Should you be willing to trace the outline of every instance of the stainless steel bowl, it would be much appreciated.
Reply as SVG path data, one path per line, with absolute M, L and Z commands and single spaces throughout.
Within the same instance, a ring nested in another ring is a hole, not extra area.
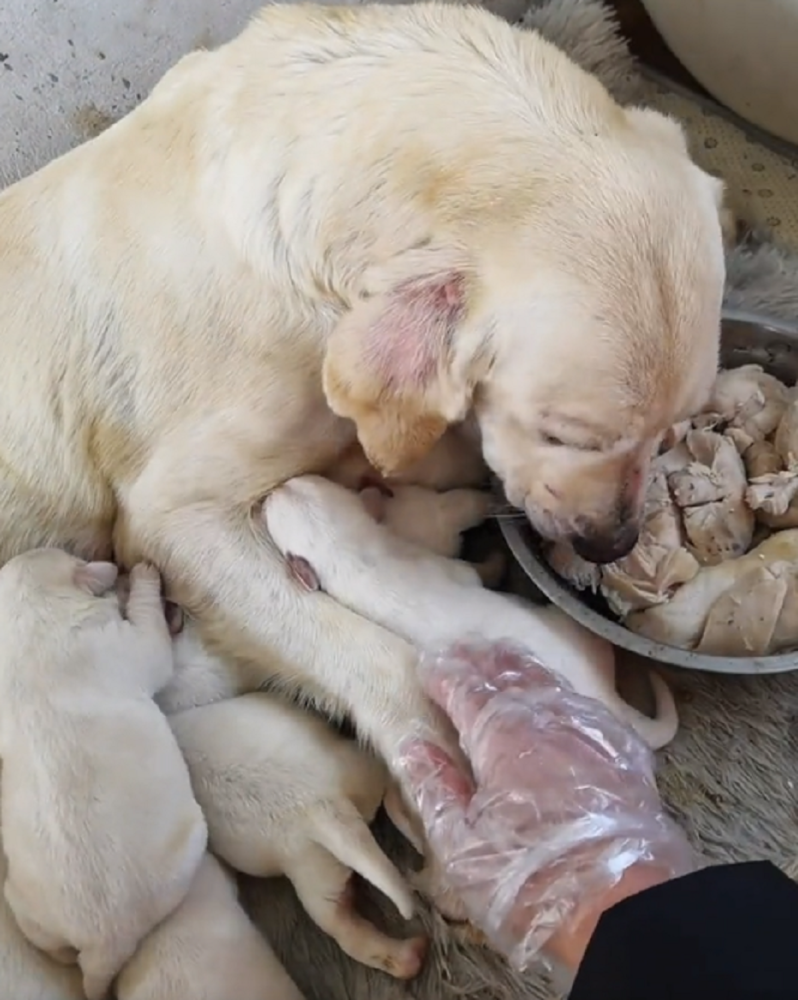
M 525 521 L 502 520 L 500 524 L 505 539 L 515 559 L 542 595 L 592 631 L 610 640 L 614 645 L 667 664 L 691 669 L 728 674 L 767 674 L 787 672 L 798 668 L 798 651 L 765 657 L 725 657 L 702 654 L 652 641 L 627 629 L 612 616 L 601 597 L 576 590 L 551 569 L 541 552 L 541 539 Z M 754 363 L 790 385 L 798 381 L 798 325 L 792 325 L 760 315 L 726 309 L 723 317 L 722 340 L 722 363 L 725 368 Z

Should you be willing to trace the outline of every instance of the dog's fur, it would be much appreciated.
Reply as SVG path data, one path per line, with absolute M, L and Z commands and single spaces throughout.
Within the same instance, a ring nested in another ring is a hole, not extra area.
M 0 561 L 38 545 L 59 545 L 87 558 L 108 558 L 114 541 L 125 564 L 147 557 L 164 572 L 171 597 L 195 615 L 212 646 L 314 696 L 329 711 L 346 710 L 387 756 L 418 719 L 443 726 L 416 683 L 413 647 L 319 594 L 305 599 L 288 583 L 281 559 L 252 527 L 252 505 L 290 476 L 332 468 L 357 436 L 370 462 L 388 475 L 425 456 L 452 423 L 473 420 L 489 464 L 544 534 L 574 538 L 609 560 L 634 541 L 646 464 L 660 432 L 700 406 L 716 370 L 723 259 L 718 209 L 722 186 L 691 163 L 679 126 L 651 110 L 621 109 L 598 82 L 551 45 L 474 7 L 422 3 L 408 6 L 269 5 L 237 39 L 213 52 L 193 52 L 169 72 L 142 105 L 110 129 L 0 194 Z
M 356 914 L 351 904 L 351 876 L 353 869 L 387 895 L 407 919 L 413 912 L 412 894 L 405 881 L 378 846 L 368 827 L 384 799 L 389 780 L 384 763 L 333 731 L 324 721 L 264 693 L 255 693 L 177 714 L 169 719 L 189 768 L 194 790 L 207 818 L 211 850 L 238 871 L 260 877 L 287 875 L 308 915 L 352 958 L 401 978 L 410 978 L 419 971 L 424 949 L 424 939 L 393 940 Z
M 162 607 L 158 572 L 145 564 L 133 567 L 125 621 L 115 593 L 116 567 L 106 562 L 87 563 L 58 550 L 40 549 L 14 558 L 0 570 L 0 755 L 3 761 L 2 800 L 3 842 L 9 865 L 4 895 L 27 940 L 57 959 L 79 961 L 87 1000 L 100 1000 L 143 936 L 183 899 L 204 851 L 208 831 L 193 795 L 187 770 L 167 721 L 151 699 L 172 675 L 172 646 Z
M 187 895 L 179 907 L 145 938 L 134 956 L 121 972 L 115 984 L 116 1000 L 238 1000 L 303 1000 L 302 995 L 282 966 L 268 943 L 251 922 L 239 902 L 235 877 L 208 852 L 202 860 Z
M 289 481 L 270 495 L 262 506 L 267 527 L 275 543 L 290 560 L 303 559 L 313 570 L 322 589 L 351 609 L 398 633 L 424 650 L 435 650 L 472 632 L 488 640 L 514 639 L 530 649 L 543 663 L 569 681 L 577 692 L 602 701 L 655 748 L 665 745 L 676 734 L 678 720 L 672 695 L 662 679 L 652 675 L 657 697 L 657 718 L 650 719 L 622 700 L 615 690 L 614 648 L 554 608 L 536 608 L 519 598 L 482 590 L 478 575 L 466 564 L 445 558 L 413 545 L 373 520 L 359 496 L 322 477 L 308 476 Z

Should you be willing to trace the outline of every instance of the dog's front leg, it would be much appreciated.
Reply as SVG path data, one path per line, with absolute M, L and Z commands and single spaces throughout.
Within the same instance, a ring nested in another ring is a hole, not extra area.
M 429 727 L 436 738 L 451 746 L 451 731 L 421 690 L 417 677 L 417 653 L 407 642 L 339 605 L 325 594 L 304 592 L 289 575 L 281 556 L 242 509 L 234 510 L 206 502 L 169 510 L 139 503 L 128 511 L 120 555 L 125 562 L 144 557 L 157 565 L 166 579 L 169 596 L 196 616 L 203 640 L 214 650 L 249 666 L 248 686 L 255 688 L 271 678 L 312 698 L 328 713 L 350 713 L 360 734 L 391 762 L 401 739 L 420 728 Z

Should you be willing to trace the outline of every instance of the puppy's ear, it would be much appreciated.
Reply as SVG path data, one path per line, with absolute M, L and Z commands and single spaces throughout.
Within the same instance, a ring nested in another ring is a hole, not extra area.
M 113 588 L 117 580 L 119 570 L 115 564 L 103 561 L 87 562 L 74 570 L 74 582 L 76 586 L 87 591 L 95 596 L 101 596 Z
M 429 249 L 410 250 L 364 275 L 364 292 L 330 337 L 324 364 L 324 392 L 334 413 L 355 421 L 359 441 L 370 463 L 387 477 L 426 455 L 451 423 L 464 418 L 469 406 L 472 388 L 463 372 L 455 371 L 456 335 L 467 314 L 472 280 L 459 254 Z
M 359 495 L 367 512 L 372 519 L 378 523 L 382 522 L 385 516 L 387 499 L 386 495 L 377 486 L 370 486 L 361 490 Z

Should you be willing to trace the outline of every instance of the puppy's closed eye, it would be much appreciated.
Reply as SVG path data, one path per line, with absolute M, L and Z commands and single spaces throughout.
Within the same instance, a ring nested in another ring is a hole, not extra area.
M 540 435 L 541 440 L 546 446 L 553 447 L 567 447 L 568 445 L 559 437 L 550 433 L 542 432 Z

